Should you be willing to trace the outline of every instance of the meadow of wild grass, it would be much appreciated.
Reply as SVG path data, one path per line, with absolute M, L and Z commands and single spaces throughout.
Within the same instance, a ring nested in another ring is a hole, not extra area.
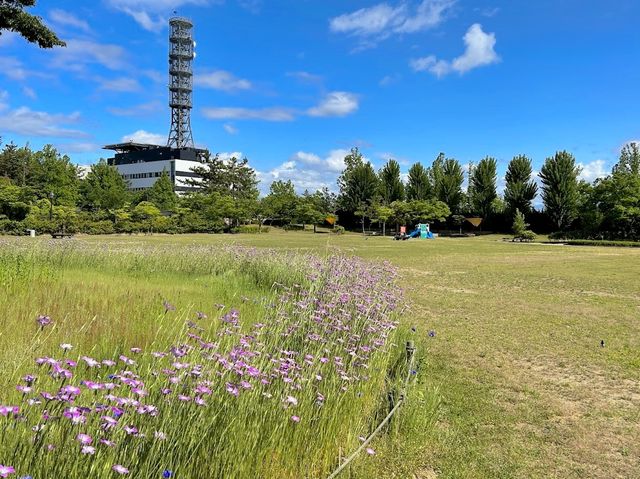
M 98 245 L 83 241 L 30 243 L 4 240 L 0 249 L 1 362 L 0 387 L 0 476 L 44 478 L 157 477 L 211 478 L 216 477 L 323 477 L 375 427 L 376 417 L 387 413 L 388 392 L 398 388 L 404 365 L 403 332 L 397 328 L 403 302 L 394 267 L 342 256 L 325 257 L 281 251 L 198 245 Z
M 18 276 L 32 276 L 9 295 L 0 296 L 3 326 L 0 332 L 0 361 L 9 365 L 0 376 L 2 392 L 11 389 L 13 403 L 21 397 L 14 389 L 20 378 L 9 371 L 28 372 L 37 353 L 31 342 L 37 314 L 49 314 L 56 321 L 49 346 L 40 355 L 60 357 L 59 343 L 77 341 L 76 353 L 93 357 L 118 354 L 133 345 L 152 352 L 156 327 L 180 315 L 180 324 L 195 317 L 197 311 L 211 312 L 211 301 L 236 306 L 249 323 L 263 314 L 262 303 L 253 300 L 283 293 L 271 288 L 272 280 L 290 286 L 307 282 L 290 276 L 299 269 L 293 257 L 362 256 L 374 270 L 388 260 L 397 271 L 396 283 L 408 302 L 407 310 L 399 313 L 393 351 L 401 355 L 404 338 L 415 339 L 420 355 L 414 384 L 399 417 L 373 446 L 375 453 L 358 459 L 345 477 L 368 478 L 583 478 L 640 477 L 640 327 L 639 250 L 629 249 L 502 243 L 498 237 L 399 242 L 388 239 L 272 231 L 265 235 L 87 237 L 73 241 L 111 259 L 68 260 L 65 268 L 39 261 L 37 269 L 15 266 Z M 254 268 L 212 270 L 215 261 L 173 258 L 180 252 L 203 249 L 211 253 L 229 246 L 269 251 L 268 257 L 291 254 L 282 269 L 257 268 L 271 277 L 262 283 Z M 359 433 L 352 432 L 347 442 L 309 444 L 327 448 L 334 465 L 357 445 Z M 370 414 L 359 430 L 365 431 L 375 423 L 384 399 L 377 397 L 360 417 Z M 300 452 L 301 472 L 291 472 L 290 477 L 323 477 L 306 465 L 307 451 Z M 164 313 L 164 299 L 179 308 L 177 312 Z M 386 370 L 393 371 L 398 356 L 386 358 Z M 388 376 L 379 391 L 393 389 L 393 379 Z M 143 256 L 161 258 L 148 264 Z

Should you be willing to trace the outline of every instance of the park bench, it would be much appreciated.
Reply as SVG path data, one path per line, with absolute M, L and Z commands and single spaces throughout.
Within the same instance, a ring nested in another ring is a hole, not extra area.
M 69 238 L 73 237 L 73 234 L 71 233 L 61 232 L 57 232 L 55 233 L 51 233 L 52 238 L 55 239 Z

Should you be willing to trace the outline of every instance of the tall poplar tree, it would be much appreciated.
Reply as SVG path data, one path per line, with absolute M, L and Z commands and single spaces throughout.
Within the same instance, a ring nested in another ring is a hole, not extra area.
M 580 170 L 571 154 L 565 151 L 555 153 L 553 157 L 547 158 L 539 175 L 542 181 L 542 196 L 546 214 L 561 231 L 568 228 L 576 217 L 579 195 L 577 178 Z

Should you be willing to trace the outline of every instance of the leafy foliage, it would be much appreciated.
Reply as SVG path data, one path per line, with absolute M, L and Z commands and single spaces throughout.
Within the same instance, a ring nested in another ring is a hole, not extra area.
M 496 191 L 497 171 L 497 162 L 494 158 L 486 157 L 478 163 L 478 164 L 472 171 L 470 178 L 470 183 L 471 193 L 470 198 L 473 211 L 479 213 L 483 218 L 487 218 L 493 211 L 494 202 L 498 196 Z
M 23 8 L 35 6 L 36 0 L 1 0 L 0 3 L 0 36 L 3 30 L 12 31 L 18 33 L 28 41 L 32 43 L 36 43 L 42 48 L 52 48 L 55 46 L 66 46 L 65 42 L 59 39 L 56 34 L 45 25 L 41 18 L 27 13 Z
M 405 193 L 405 188 L 400 175 L 400 165 L 396 160 L 390 159 L 384 166 L 379 173 L 380 185 L 380 195 L 383 202 L 388 205 L 395 201 L 404 199 Z
M 543 185 L 542 193 L 545 210 L 549 217 L 559 229 L 568 228 L 577 215 L 578 191 L 578 180 L 579 169 L 576 165 L 575 159 L 571 154 L 562 150 L 546 160 L 539 174 Z
M 525 214 L 532 210 L 532 202 L 537 193 L 537 184 L 531 179 L 532 171 L 531 160 L 524 155 L 517 155 L 509 163 L 505 177 L 506 185 L 504 195 L 504 199 L 508 212 L 514 212 L 517 210 Z
M 433 195 L 433 186 L 430 177 L 430 170 L 426 168 L 420 163 L 416 163 L 409 168 L 408 179 L 406 190 L 406 196 L 408 200 L 425 200 L 430 199 Z

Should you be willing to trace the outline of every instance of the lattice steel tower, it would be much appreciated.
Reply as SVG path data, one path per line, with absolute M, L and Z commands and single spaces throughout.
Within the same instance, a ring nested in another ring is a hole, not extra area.
M 190 112 L 192 108 L 193 75 L 192 64 L 195 55 L 194 51 L 195 43 L 192 36 L 193 23 L 185 18 L 175 17 L 170 19 L 170 38 L 169 66 L 170 82 L 169 86 L 170 94 L 170 105 L 172 113 L 171 126 L 167 146 L 175 148 L 193 148 L 194 144 L 190 121 Z

